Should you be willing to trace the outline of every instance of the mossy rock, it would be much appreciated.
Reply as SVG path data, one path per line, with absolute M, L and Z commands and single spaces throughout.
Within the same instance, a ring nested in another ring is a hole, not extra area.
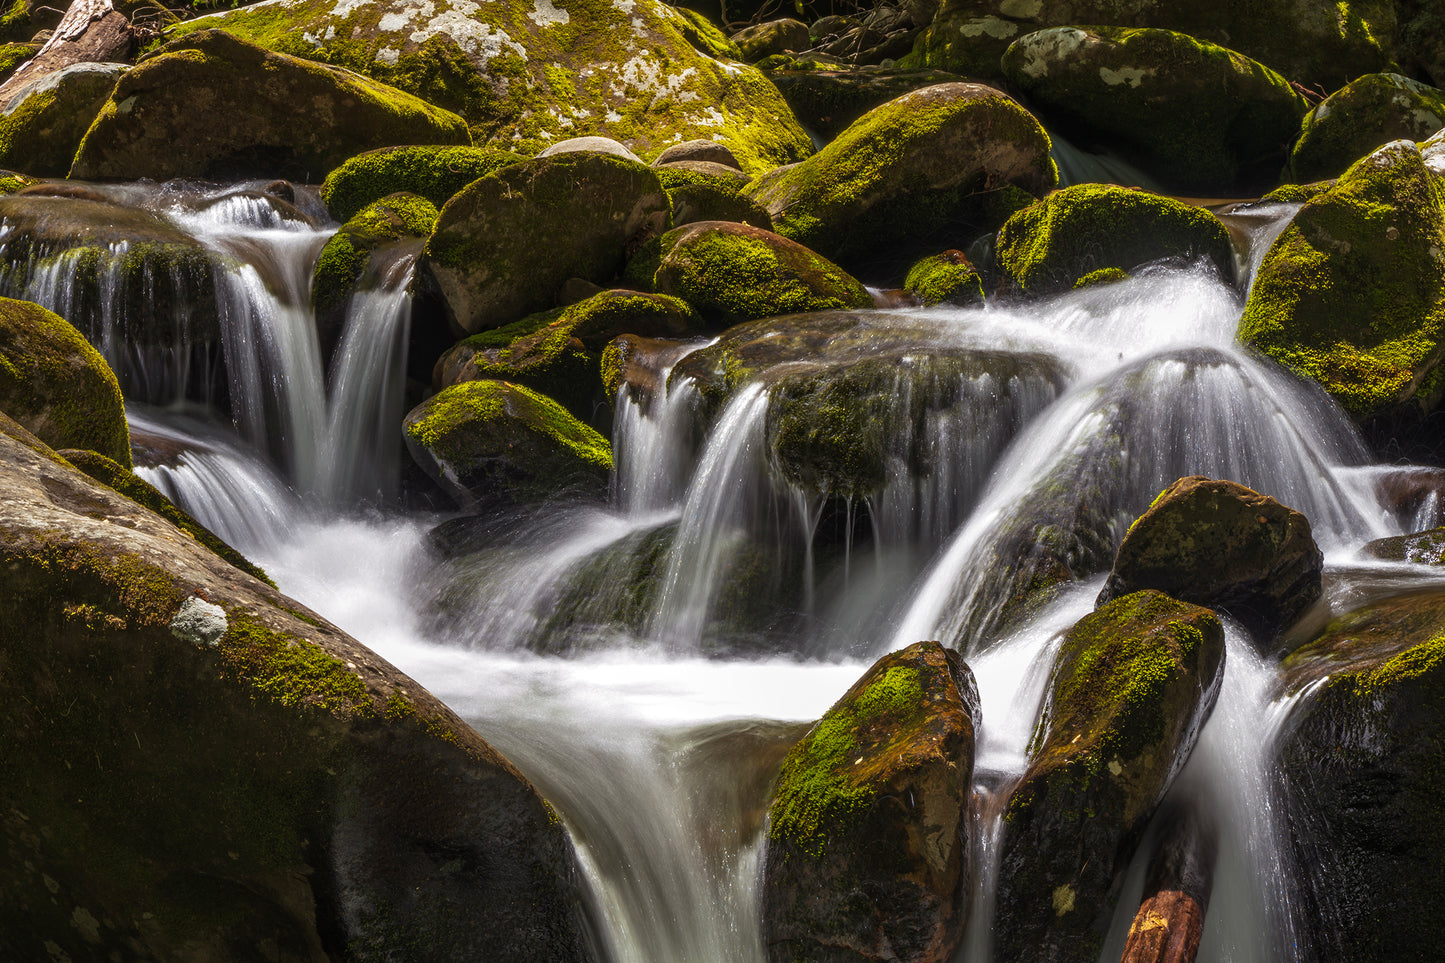
M 1170 30 L 1111 27 L 1062 27 L 1029 33 L 1010 46 L 1002 61 L 1005 74 L 1046 122 L 1083 146 L 1107 146 L 1172 190 L 1209 196 L 1268 190 L 1276 185 L 1308 103 L 1283 75 L 1233 50 Z
M 0 196 L 7 196 L 18 192 L 37 183 L 37 179 L 28 175 L 6 170 L 0 170 Z
M 351 158 L 327 174 L 321 189 L 321 197 L 331 215 L 343 223 L 350 220 L 366 206 L 391 194 L 404 192 L 421 196 L 439 208 L 472 181 L 525 158 L 513 152 L 491 148 L 440 146 L 406 146 L 373 150 Z
M 603 284 L 617 276 L 633 249 L 666 230 L 668 203 L 656 174 L 646 166 L 601 153 L 568 153 L 507 166 L 472 183 L 444 206 L 418 267 L 418 274 L 443 297 L 449 318 L 457 330 L 470 334 L 502 326 L 553 305 L 561 285 L 572 277 Z
M 1122 269 L 1110 267 L 1096 270 L 1084 275 L 1074 282 L 1073 288 L 1077 290 L 1129 280 L 1131 275 Z
M 654 282 L 657 291 L 684 299 L 712 324 L 721 326 L 764 317 L 808 311 L 872 306 L 872 298 L 859 282 L 835 264 L 795 242 L 766 230 L 735 222 L 709 221 L 692 223 L 675 229 L 662 238 Z
M 1294 706 L 1280 749 L 1295 862 L 1310 871 L 1300 875 L 1300 919 L 1308 922 L 1311 947 L 1321 958 L 1371 961 L 1429 959 L 1438 944 L 1430 910 L 1445 891 L 1445 869 L 1435 855 L 1445 843 L 1441 804 L 1445 776 L 1445 594 L 1433 590 L 1378 601 L 1342 615 L 1283 664 L 1283 687 L 1291 693 L 1315 684 L 1319 687 Z
M 965 850 L 978 704 L 973 674 L 957 655 L 934 642 L 920 642 L 879 659 L 793 748 L 782 764 L 770 809 L 763 886 L 763 937 L 770 960 L 948 960 L 961 941 L 968 912 L 968 860 Z
M 969 306 L 982 304 L 985 298 L 982 277 L 963 251 L 949 250 L 921 260 L 909 270 L 904 285 L 905 291 L 920 304 L 926 306 L 945 304 L 956 306 Z
M 675 26 L 685 39 L 698 51 L 715 60 L 728 60 L 741 61 L 745 59 L 739 47 L 717 26 L 701 12 L 674 4 L 673 9 L 679 16 Z
M 98 452 L 129 469 L 132 463 L 128 428 L 119 384 L 109 365 L 77 329 L 56 314 L 29 302 L 0 299 L 0 409 L 53 448 L 77 448 Z
M 688 183 L 669 189 L 667 193 L 672 211 L 672 223 L 677 226 L 705 221 L 729 221 L 771 232 L 773 225 L 771 217 L 757 202 L 728 187 L 721 187 L 711 183 Z
M 1050 190 L 1058 180 L 1047 136 L 1034 118 L 1010 98 L 996 90 L 973 84 L 954 83 L 933 86 L 906 94 L 870 111 L 811 159 L 757 178 L 745 191 L 769 211 L 778 233 L 810 248 L 863 278 L 888 277 L 920 257 L 996 229 L 1016 207 Z
M 1111 574 L 1099 596 L 1099 604 L 1148 588 L 1229 614 L 1251 632 L 1260 648 L 1265 648 L 1322 596 L 1323 555 L 1313 539 L 1308 520 L 1300 513 L 1234 482 L 1190 476 L 1171 484 L 1131 526 L 1123 539 Z
M 1111 267 L 1128 273 L 1158 259 L 1208 260 L 1223 280 L 1233 280 L 1233 250 L 1227 229 L 1211 212 L 1154 193 L 1098 184 L 1085 184 L 1062 189 L 1011 217 L 999 232 L 995 250 L 1001 284 L 1010 290 L 1030 295 L 1056 294 L 1073 288 L 1083 276 Z
M 41 44 L 29 42 L 11 42 L 0 44 L 0 82 L 4 81 L 21 66 L 32 58 L 41 48 Z
M 360 962 L 399 958 L 421 946 L 442 958 L 464 958 L 479 946 L 511 963 L 542 957 L 578 963 L 588 958 L 577 906 L 575 855 L 555 813 L 516 769 L 423 688 L 314 613 L 232 566 L 146 508 L 84 475 L 5 418 L 0 418 L 0 563 L 7 576 L 0 598 L 0 646 L 6 662 L 0 681 L 0 723 L 7 735 L 0 780 L 0 952 L 6 959 L 241 958 L 259 951 L 277 960 L 325 960 L 338 945 Z
M 956 81 L 957 77 L 943 71 L 887 69 L 857 70 L 835 70 L 821 69 L 799 70 L 777 69 L 768 74 L 805 129 L 826 141 L 831 140 L 869 111 L 911 91 L 934 85 Z
M 1079 621 L 1065 634 L 1055 660 L 1043 713 L 1030 746 L 1030 766 L 1008 800 L 1002 831 L 993 949 L 999 959 L 1094 960 L 1102 950 L 1121 880 L 1153 811 L 1192 751 L 1199 731 L 1212 712 L 1223 677 L 1225 647 L 1222 625 L 1210 611 L 1149 590 L 1115 599 Z
M 414 459 L 438 484 L 464 506 L 494 503 L 528 503 L 567 492 L 597 494 L 604 491 L 612 463 L 610 445 L 603 437 L 568 413 L 561 405 L 524 387 L 497 380 L 478 380 L 451 386 L 412 410 L 404 420 L 404 437 Z
M 739 59 L 753 64 L 775 54 L 787 54 L 805 50 L 812 46 L 808 26 L 800 21 L 792 18 L 781 18 L 751 25 L 733 34 L 729 39 L 741 52 Z
M 1355 163 L 1335 184 L 1305 204 L 1269 250 L 1259 268 L 1240 323 L 1238 339 L 1299 374 L 1315 380 L 1359 423 L 1378 415 L 1406 413 L 1418 417 L 1434 409 L 1445 389 L 1431 374 L 1440 364 L 1445 308 L 1445 211 L 1439 179 L 1429 171 L 1416 144 L 1396 141 Z
M 403 91 L 343 69 L 274 53 L 218 30 L 207 30 L 173 41 L 122 77 L 77 151 L 70 176 L 85 179 L 279 177 L 313 183 L 348 158 L 369 149 L 400 144 L 467 144 L 471 140 L 463 119 Z
M 1259 202 L 1267 203 L 1303 204 L 1313 200 L 1333 186 L 1334 180 L 1304 184 L 1290 184 L 1282 185 L 1262 196 Z
M 1361 550 L 1363 555 L 1389 561 L 1410 562 L 1437 566 L 1445 565 L 1445 528 L 1438 528 L 1405 535 L 1376 539 L 1365 544 Z
M 1445 126 L 1445 92 L 1391 72 L 1362 76 L 1331 95 L 1303 117 L 1300 136 L 1290 156 L 1289 171 L 1294 179 L 1305 182 L 1336 178 L 1358 160 L 1386 143 L 1400 139 L 1424 141 Z
M 682 186 L 693 185 L 705 185 L 738 194 L 752 179 L 734 167 L 713 161 L 697 160 L 680 160 L 652 166 L 665 190 L 671 191 Z
M 129 68 L 122 64 L 81 63 L 47 74 L 13 94 L 0 118 L 0 166 L 21 168 L 28 174 L 43 177 L 64 177 L 69 171 L 78 146 L 108 98 L 117 81 Z
M 476 142 L 532 155 L 558 140 L 588 134 L 608 136 L 649 160 L 671 144 L 702 137 L 724 142 L 751 174 L 806 157 L 812 148 L 779 94 L 759 71 L 741 64 L 716 60 L 694 48 L 699 24 L 660 0 L 638 0 L 623 4 L 577 0 L 478 4 L 445 0 L 430 7 L 403 0 L 338 5 L 332 0 L 280 0 L 198 19 L 169 30 L 170 36 L 215 26 L 267 48 L 356 70 L 465 117 Z

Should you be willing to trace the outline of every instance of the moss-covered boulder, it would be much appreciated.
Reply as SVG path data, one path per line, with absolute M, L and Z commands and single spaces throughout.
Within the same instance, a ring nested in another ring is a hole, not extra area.
M 687 161 L 705 161 L 731 167 L 738 170 L 742 169 L 736 158 L 726 145 L 709 139 L 695 139 L 666 147 L 652 162 L 653 166 L 658 167 L 673 163 Z
M 475 181 L 445 204 L 418 267 L 418 275 L 439 292 L 455 329 L 468 334 L 496 328 L 554 305 L 561 285 L 572 277 L 603 284 L 615 278 L 634 249 L 665 231 L 669 214 L 666 196 L 654 171 L 643 165 L 600 153 L 570 153 L 513 164 Z
M 1441 786 L 1445 771 L 1445 595 L 1437 590 L 1382 600 L 1345 614 L 1283 663 L 1283 687 L 1293 693 L 1315 683 L 1320 688 L 1302 697 L 1286 727 L 1281 752 L 1296 865 L 1309 868 L 1297 876 L 1302 904 L 1297 919 L 1309 921 L 1311 944 L 1321 959 L 1383 961 L 1431 958 L 1439 946 L 1433 908 L 1445 894 L 1445 867 L 1435 855 L 1445 846 L 1445 824 L 1440 817 Z
M 1355 162 L 1383 144 L 1400 139 L 1424 141 L 1445 126 L 1445 92 L 1394 73 L 1378 73 L 1360 77 L 1335 92 L 1304 116 L 1299 138 L 1291 154 L 1289 167 L 1292 178 L 1304 184 L 1339 176 Z
M 1323 556 L 1313 539 L 1308 519 L 1271 498 L 1232 482 L 1192 476 L 1180 479 L 1163 491 L 1129 529 L 1121 544 L 1113 568 L 1099 598 L 1100 604 L 1147 588 L 1229 614 L 1251 632 L 1263 648 L 1321 597 Z
M 911 91 L 957 80 L 956 76 L 937 70 L 905 70 L 880 68 L 864 70 L 832 70 L 828 69 L 794 70 L 782 69 L 770 71 L 768 76 L 778 88 L 803 127 L 825 141 L 831 140 L 869 111 Z
M 406 444 L 417 464 L 462 505 L 535 502 L 567 491 L 594 494 L 604 491 L 612 463 L 610 445 L 601 435 L 576 419 L 558 403 L 527 388 L 496 380 L 477 380 L 451 386 L 407 413 L 403 427 Z
M 635 0 L 625 3 L 583 3 L 575 0 L 475 3 L 470 0 L 445 0 L 429 5 L 400 0 L 337 4 L 332 0 L 278 0 L 198 19 L 170 30 L 172 34 L 215 26 L 274 50 L 351 68 L 465 117 L 476 142 L 532 154 L 558 140 L 590 134 L 612 137 L 648 160 L 670 144 L 703 137 L 725 143 L 748 171 L 755 173 L 805 157 L 812 148 L 778 93 L 758 70 L 699 52 L 688 38 L 696 35 L 696 22 L 660 0 Z
M 1227 229 L 1211 212 L 1157 194 L 1107 185 L 1085 184 L 1062 189 L 1011 217 L 999 232 L 995 250 L 1001 284 L 1012 291 L 1032 295 L 1054 294 L 1074 288 L 1080 279 L 1096 271 L 1112 268 L 1130 272 L 1150 262 L 1171 258 L 1183 261 L 1208 260 L 1225 280 L 1233 279 L 1233 250 Z
M 420 196 L 439 208 L 472 181 L 526 158 L 512 152 L 493 148 L 414 145 L 373 150 L 351 158 L 327 174 L 321 189 L 321 197 L 329 213 L 340 222 L 349 221 L 366 206 L 391 194 L 406 192 Z
M 1239 339 L 1303 376 L 1316 380 L 1357 422 L 1388 413 L 1426 414 L 1437 405 L 1445 384 L 1431 375 L 1439 366 L 1445 311 L 1445 214 L 1440 180 L 1431 173 L 1414 142 L 1392 142 L 1354 164 L 1335 184 L 1306 203 L 1268 251 L 1257 272 L 1239 327 Z
M 744 62 L 754 63 L 772 55 L 799 52 L 812 47 L 808 26 L 797 19 L 783 18 L 750 25 L 735 33 L 728 39 L 738 47 Z
M 728 187 L 719 186 L 715 183 L 685 183 L 666 191 L 672 210 L 672 223 L 677 226 L 705 221 L 729 221 L 771 232 L 773 225 L 771 217 L 756 201 Z
M 346 956 L 363 961 L 397 959 L 423 946 L 432 958 L 579 961 L 589 958 L 577 914 L 576 860 L 555 812 L 506 760 L 420 686 L 317 615 L 222 560 L 164 519 L 82 474 L 7 419 L 0 418 L 0 562 L 6 574 L 0 601 L 0 723 L 7 736 L 0 762 L 0 955 L 14 960 L 119 958 L 310 961 Z
M 0 44 L 0 82 L 6 80 L 25 63 L 35 56 L 43 45 L 38 43 L 28 42 L 9 42 Z
M 0 409 L 52 447 L 85 449 L 97 452 L 128 468 L 132 465 L 128 430 L 120 387 L 110 367 L 79 331 L 57 315 L 33 303 L 0 298 Z
M 928 306 L 947 303 L 956 306 L 969 306 L 983 303 L 985 297 L 982 277 L 974 265 L 962 251 L 949 250 L 921 260 L 909 269 L 903 289 L 920 305 Z
M 652 165 L 665 189 L 670 191 L 681 186 L 692 185 L 704 185 L 739 193 L 752 179 L 733 166 L 715 161 L 701 160 L 677 160 L 666 163 Z
M 727 60 L 740 61 L 744 59 L 741 51 L 735 43 L 703 13 L 680 5 L 673 5 L 673 10 L 680 16 L 675 26 L 687 41 L 698 51 L 716 60 Z
M 1212 711 L 1223 676 L 1224 633 L 1212 612 L 1149 590 L 1113 600 L 1076 623 L 1065 635 L 1055 661 L 1043 714 L 1030 747 L 1030 765 L 1008 801 L 1002 830 L 993 947 L 997 959 L 1053 961 L 1098 959 L 1124 873 L 1157 804 L 1192 751 L 1199 730 Z
M 48 74 L 14 94 L 0 119 L 0 167 L 21 169 L 28 174 L 44 177 L 64 177 L 69 171 L 78 146 L 108 98 L 117 81 L 129 68 L 122 64 L 81 63 Z
M 859 282 L 835 264 L 795 242 L 771 232 L 736 222 L 709 221 L 688 224 L 670 231 L 662 238 L 658 265 L 653 281 L 658 292 L 678 297 L 693 305 L 711 324 L 726 325 L 775 315 L 839 308 L 871 307 L 872 298 Z
M 758 177 L 746 191 L 771 214 L 777 232 L 808 247 L 861 276 L 887 274 L 927 254 L 993 230 L 1018 208 L 1051 189 L 1058 180 L 1047 136 L 1036 120 L 1014 101 L 993 88 L 953 82 L 910 92 L 870 111 L 811 159 Z
M 949 960 L 960 943 L 967 914 L 968 861 L 965 849 L 979 699 L 971 672 L 954 653 L 933 642 L 920 642 L 878 660 L 795 746 L 783 762 L 770 810 L 763 888 L 763 935 L 770 961 L 910 961 L 938 963 Z
M 1208 195 L 1267 190 L 1276 185 L 1308 104 L 1284 76 L 1236 51 L 1169 30 L 1104 27 L 1061 27 L 1029 33 L 1010 46 L 1002 61 L 1006 77 L 1026 96 L 1028 104 L 1054 129 L 1083 146 L 1107 146 L 1172 190 Z
M 274 176 L 314 182 L 350 157 L 368 149 L 405 143 L 466 145 L 471 140 L 463 119 L 409 94 L 350 71 L 268 51 L 218 30 L 209 30 L 174 41 L 122 77 L 77 151 L 70 176 L 91 179 L 196 177 L 218 179 Z

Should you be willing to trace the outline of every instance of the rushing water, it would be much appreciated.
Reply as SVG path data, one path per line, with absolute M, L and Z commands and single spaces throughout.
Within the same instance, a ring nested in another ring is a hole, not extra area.
M 618 395 L 614 428 L 616 474 L 608 503 L 552 505 L 498 521 L 443 552 L 428 532 L 442 520 L 397 508 L 411 260 L 403 257 L 354 298 L 328 372 L 308 307 L 310 265 L 332 229 L 304 197 L 283 204 L 250 186 L 228 189 L 111 187 L 112 199 L 158 211 L 216 255 L 225 390 L 187 370 L 206 354 L 131 349 L 115 295 L 86 322 L 139 399 L 130 412 L 143 475 L 271 573 L 284 590 L 330 618 L 424 683 L 518 764 L 562 812 L 580 855 L 602 952 L 612 961 L 761 961 L 757 890 L 768 784 L 784 752 L 877 655 L 921 638 L 941 638 L 968 656 L 983 700 L 970 848 L 976 888 L 964 960 L 986 961 L 999 806 L 1022 769 L 1060 632 L 1088 610 L 1123 530 L 1159 490 L 1185 473 L 1233 478 L 1306 512 L 1334 570 L 1364 541 L 1440 518 L 1433 496 L 1422 497 L 1407 520 L 1384 511 L 1360 440 L 1326 398 L 1233 346 L 1241 290 L 1201 266 L 1160 265 L 1123 282 L 1032 304 L 872 313 L 815 320 L 855 339 L 862 329 L 910 338 L 894 388 L 899 404 L 925 408 L 883 485 L 872 494 L 838 501 L 794 486 L 769 454 L 772 413 L 788 376 L 765 373 L 712 414 L 688 379 L 668 375 L 694 344 L 661 356 L 650 396 Z M 1271 749 L 1282 707 L 1269 701 L 1276 668 L 1230 630 L 1223 693 L 1173 791 L 1203 802 L 1221 827 L 1218 875 L 1201 960 L 1281 962 L 1309 957 L 1296 922 Z M 1071 545 L 1079 579 L 1027 618 L 1014 603 L 1044 537 Z M 63 310 L 80 310 L 64 256 L 7 273 L 6 287 Z M 1246 282 L 1289 208 L 1244 210 L 1231 221 Z M 918 362 L 938 351 L 969 360 L 946 384 Z M 1127 889 L 1115 922 L 1115 954 L 1133 911 Z

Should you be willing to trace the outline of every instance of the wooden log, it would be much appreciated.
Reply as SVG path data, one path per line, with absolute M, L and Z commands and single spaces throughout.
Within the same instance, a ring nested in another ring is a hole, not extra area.
M 1218 829 L 1212 817 L 1193 803 L 1175 806 L 1160 815 L 1161 822 L 1157 845 L 1149 867 L 1142 903 L 1131 927 L 1120 963 L 1195 963 L 1209 899 L 1218 847 Z
M 114 8 L 111 0 L 73 0 L 51 37 L 36 55 L 22 66 L 0 86 L 0 111 L 5 108 L 19 91 L 55 71 L 80 63 L 125 60 L 134 41 L 130 23 L 126 16 Z

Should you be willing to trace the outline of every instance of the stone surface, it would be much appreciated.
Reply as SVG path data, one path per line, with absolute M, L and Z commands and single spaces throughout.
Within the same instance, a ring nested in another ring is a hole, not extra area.
M 870 110 L 913 90 L 944 83 L 956 82 L 957 78 L 943 71 L 882 69 L 858 70 L 799 70 L 777 69 L 769 72 L 769 77 L 778 88 L 804 128 L 824 140 L 831 140 Z
M 64 177 L 69 171 L 78 146 L 108 98 L 118 79 L 130 68 L 123 64 L 84 63 L 75 65 L 46 75 L 19 91 L 11 98 L 0 119 L 0 167 L 14 168 L 30 175 L 42 177 Z
M 1445 126 L 1445 92 L 1391 72 L 1362 76 L 1332 94 L 1304 116 L 1300 137 L 1290 155 L 1290 174 L 1295 180 L 1306 184 L 1340 176 L 1355 162 L 1386 143 L 1400 139 L 1424 141 Z
M 950 304 L 956 306 L 968 306 L 984 303 L 984 291 L 982 279 L 976 268 L 963 252 L 950 250 L 921 260 L 909 270 L 904 286 L 907 293 L 922 305 Z
M 419 195 L 439 208 L 469 183 L 501 168 L 525 159 L 521 155 L 497 149 L 462 146 L 407 146 L 370 151 L 350 158 L 327 175 L 320 194 L 330 214 L 340 222 L 348 221 L 369 204 L 394 193 L 407 192 Z
M 732 35 L 730 39 L 738 48 L 744 61 L 754 63 L 771 55 L 789 53 L 805 50 L 812 46 L 807 25 L 795 19 L 784 18 L 751 25 Z
M 1433 565 L 1445 565 L 1445 529 L 1438 528 L 1405 535 L 1377 539 L 1367 543 L 1361 549 L 1362 553 L 1370 557 L 1391 561 L 1405 561 Z

